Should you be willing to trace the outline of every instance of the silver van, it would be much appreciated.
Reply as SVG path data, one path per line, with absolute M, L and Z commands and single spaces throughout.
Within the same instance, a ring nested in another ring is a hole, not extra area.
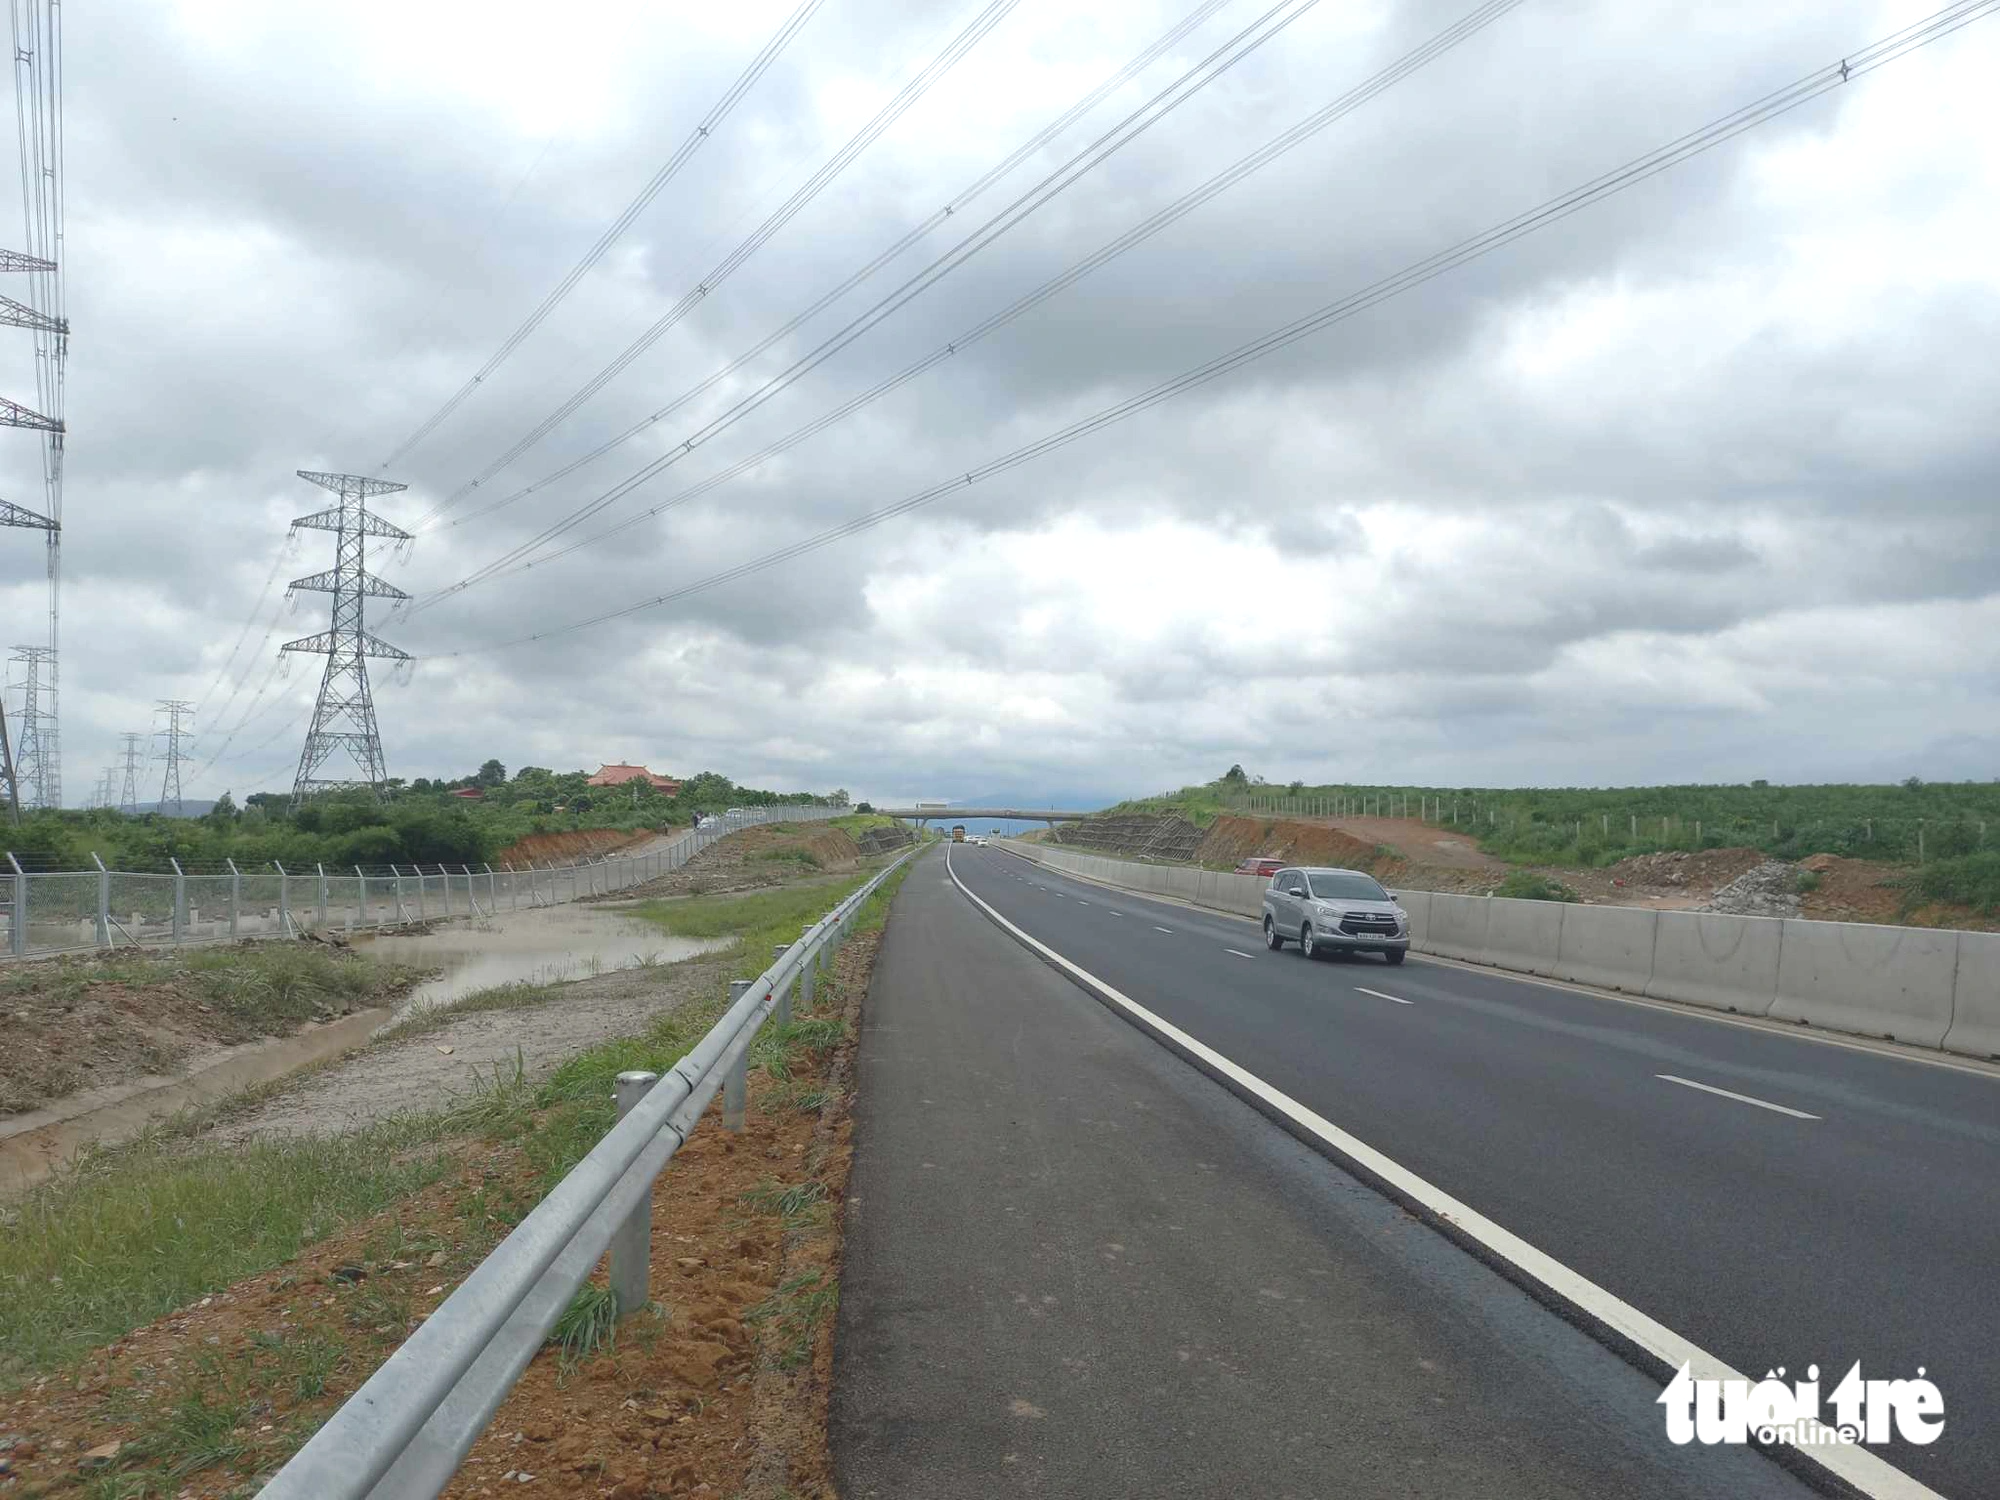
M 1365 872 L 1334 868 L 1283 868 L 1273 875 L 1262 900 L 1264 941 L 1274 951 L 1294 941 L 1307 959 L 1342 952 L 1379 952 L 1389 964 L 1402 964 L 1409 946 L 1409 919 L 1387 890 Z

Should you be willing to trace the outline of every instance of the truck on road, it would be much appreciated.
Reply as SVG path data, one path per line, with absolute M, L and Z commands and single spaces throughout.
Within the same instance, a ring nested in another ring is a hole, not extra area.
M 957 843 L 964 843 L 966 839 L 966 833 L 964 825 L 953 825 L 951 832 L 952 842 Z

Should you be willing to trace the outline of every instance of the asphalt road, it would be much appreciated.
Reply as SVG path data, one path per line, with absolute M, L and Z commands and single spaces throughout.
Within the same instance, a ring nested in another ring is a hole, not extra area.
M 1671 1446 L 1655 1403 L 1659 1385 L 1117 1017 L 990 922 L 948 880 L 942 854 L 923 857 L 898 896 L 864 1014 L 831 1414 L 836 1481 L 847 1500 L 996 1496 L 1525 1497 L 1795 1497 L 1806 1493 L 1793 1477 L 1749 1450 Z M 1054 928 L 1058 897 L 1015 886 L 994 854 L 964 860 L 995 899 Z M 1186 959 L 1218 934 L 1164 933 L 1077 903 L 1103 895 L 1085 886 L 1062 918 L 1134 925 L 1133 945 L 1179 943 Z M 1162 987 L 1202 989 L 1197 962 L 1164 973 Z
M 1265 950 L 1253 925 L 1072 880 L 991 848 L 958 848 L 953 863 L 967 886 L 1032 935 L 1320 1114 L 1751 1377 L 1817 1362 L 1831 1383 L 1857 1358 L 1868 1377 L 1909 1378 L 1921 1365 L 1945 1395 L 1946 1431 L 1933 1445 L 1891 1444 L 1880 1456 L 1949 1497 L 2000 1496 L 2000 1283 L 1995 1274 L 2000 1242 L 2000 1082 L 1989 1072 L 1929 1064 L 1411 957 L 1400 969 L 1370 958 L 1318 963 Z

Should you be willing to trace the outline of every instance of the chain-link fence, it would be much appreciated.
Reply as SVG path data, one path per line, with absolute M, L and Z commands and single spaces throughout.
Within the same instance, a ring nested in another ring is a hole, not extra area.
M 138 873 L 107 870 L 48 872 L 24 870 L 10 852 L 0 873 L 0 956 L 39 957 L 73 951 L 371 930 L 457 918 L 485 918 L 633 888 L 683 865 L 701 850 L 731 832 L 757 824 L 824 820 L 848 813 L 847 807 L 785 806 L 752 809 L 710 818 L 700 827 L 641 853 L 616 854 L 568 865 L 410 865 L 341 870 L 230 866 L 223 872 Z

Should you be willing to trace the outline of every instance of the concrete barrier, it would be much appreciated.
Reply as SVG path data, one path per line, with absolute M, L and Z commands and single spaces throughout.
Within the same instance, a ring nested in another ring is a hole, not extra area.
M 1483 962 L 1502 968 L 1542 976 L 1550 975 L 1557 962 L 1566 909 L 1565 903 L 1504 898 L 1490 898 Z
M 1424 951 L 1472 962 L 1483 962 L 1492 898 L 1463 896 L 1434 893 L 1430 902 L 1429 945 Z
M 1391 894 L 1409 915 L 1411 947 L 1419 951 L 1427 951 L 1426 946 L 1429 921 L 1431 893 L 1414 891 L 1396 891 Z
M 1565 910 L 1557 961 L 1548 974 L 1563 980 L 1634 993 L 1643 993 L 1651 976 L 1659 913 L 1648 909 L 1574 905 Z
M 1943 1043 L 1945 1049 L 1981 1058 L 2000 1058 L 2000 934 L 1960 932 L 1952 1024 Z
M 1769 1012 L 1771 1017 L 1939 1048 L 1952 1025 L 1959 938 L 1957 931 L 1784 919 L 1776 1001 Z
M 1760 1016 L 1767 1014 L 1776 996 L 1783 925 L 1779 919 L 1685 912 L 1659 912 L 1651 975 L 1643 992 L 1648 996 Z

